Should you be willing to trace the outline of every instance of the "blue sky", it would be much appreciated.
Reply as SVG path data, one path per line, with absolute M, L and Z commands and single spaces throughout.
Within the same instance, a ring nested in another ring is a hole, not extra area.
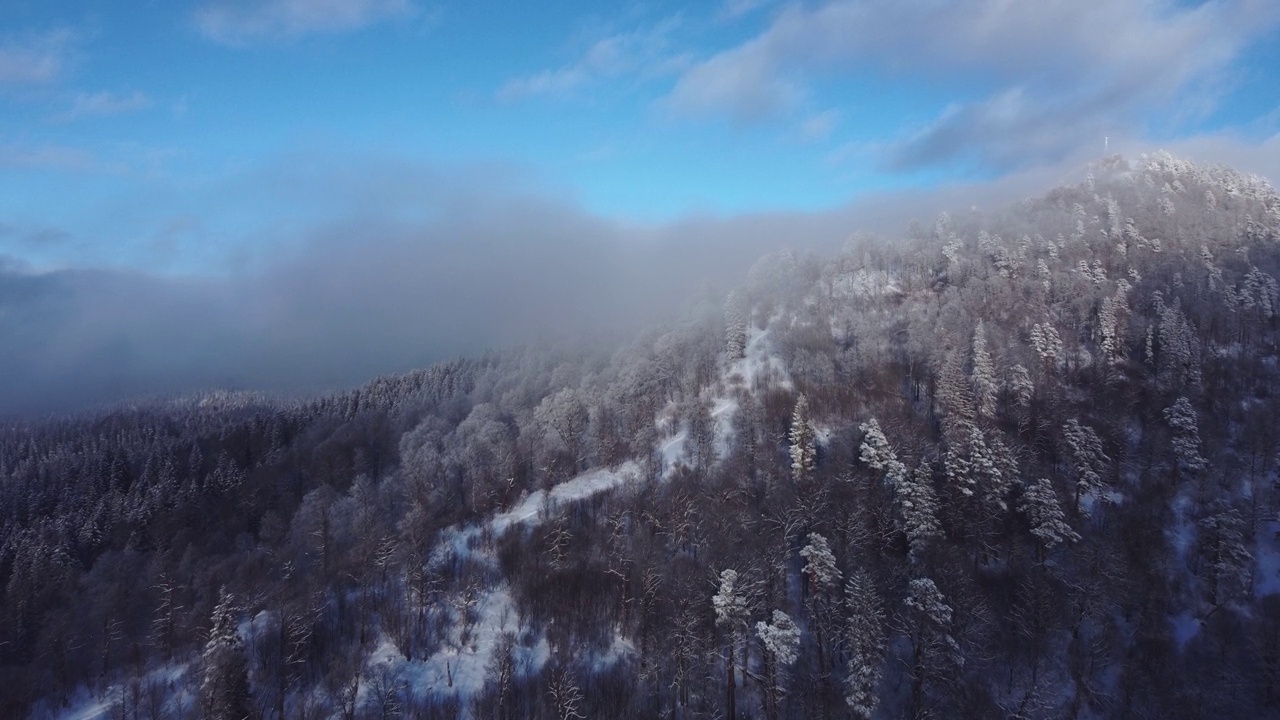
M 456 175 L 509 192 L 546 194 L 602 217 L 652 225 L 692 215 L 828 210 L 872 191 L 987 180 L 1101 153 L 1104 135 L 1118 149 L 1189 143 L 1205 138 L 1273 151 L 1280 104 L 1280 8 L 1262 0 L 1197 3 L 1150 0 L 883 2 L 872 0 L 790 3 L 744 0 L 692 3 L 497 2 L 437 3 L 418 0 L 207 0 L 194 1 L 10 0 L 0 7 L 0 253 L 35 267 L 110 266 L 166 272 L 220 273 L 232 270 L 343 215 L 379 213 L 397 221 L 432 213 L 431 197 L 395 185 L 400 172 L 449 184 Z
M 0 5 L 0 378 L 0 417 L 211 388 L 312 393 L 490 348 L 580 334 L 632 332 L 672 313 L 696 291 L 732 288 L 759 256 L 782 246 L 836 248 L 855 231 L 871 230 L 891 239 L 914 218 L 927 222 L 939 211 L 1003 205 L 1082 178 L 1104 148 L 1131 156 L 1154 149 L 1280 179 L 1280 4 L 1272 0 L 708 0 L 704 2 L 433 2 L 429 0 L 4 0 Z

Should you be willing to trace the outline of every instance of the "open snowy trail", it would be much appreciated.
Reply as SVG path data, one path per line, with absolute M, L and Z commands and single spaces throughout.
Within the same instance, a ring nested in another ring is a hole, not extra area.
M 704 390 L 703 395 L 711 406 L 710 415 L 714 424 L 714 445 L 717 458 L 722 459 L 727 455 L 733 439 L 733 422 L 740 407 L 738 388 L 755 391 L 758 384 L 770 379 L 782 388 L 792 388 L 792 381 L 782 361 L 773 347 L 769 329 L 750 327 L 744 357 L 726 366 L 717 384 Z M 683 458 L 688 438 L 688 429 L 683 427 L 671 428 L 667 425 L 670 433 L 660 444 L 658 448 L 662 463 L 664 477 L 669 477 Z M 662 427 L 669 418 L 658 420 Z
M 537 524 L 539 512 L 548 505 L 553 509 L 563 504 L 584 499 L 635 480 L 640 476 L 640 467 L 633 461 L 628 461 L 616 469 L 601 468 L 589 471 L 553 487 L 549 492 L 541 490 L 532 493 L 510 510 L 497 515 L 488 522 L 488 526 L 496 533 L 501 533 L 514 524 Z
M 463 705 L 482 690 L 504 635 L 509 633 L 519 639 L 525 627 L 512 599 L 508 585 L 504 580 L 475 590 L 476 594 L 464 601 L 470 609 L 471 621 L 455 616 L 447 630 L 444 645 L 426 660 L 407 660 L 390 641 L 385 641 L 374 650 L 369 660 L 370 669 L 384 666 L 404 679 L 418 696 L 456 696 Z M 433 554 L 432 563 L 471 561 L 485 572 L 500 576 L 501 572 L 491 541 L 513 528 L 537 526 L 567 504 L 586 499 L 637 480 L 641 475 L 640 466 L 632 460 L 615 469 L 601 468 L 588 471 L 545 491 L 531 493 L 513 507 L 482 522 L 445 530 Z M 546 662 L 549 652 L 545 638 L 538 637 L 529 644 L 514 646 L 518 666 L 535 673 Z
M 469 564 L 481 574 L 499 578 L 497 582 L 461 589 L 442 600 L 444 606 L 465 607 L 463 612 L 452 611 L 441 647 L 426 660 L 410 660 L 386 637 L 370 653 L 364 675 L 387 670 L 402 679 L 416 697 L 456 697 L 462 707 L 482 691 L 505 634 L 515 636 L 517 666 L 536 673 L 550 656 L 545 637 L 529 638 L 496 557 L 493 541 L 508 531 L 539 526 L 568 505 L 637 481 L 643 472 L 636 461 L 628 461 L 616 468 L 594 468 L 548 489 L 530 493 L 512 507 L 480 521 L 443 530 L 429 562 L 436 566 Z M 732 441 L 733 419 L 739 409 L 737 387 L 751 388 L 771 375 L 780 385 L 790 386 L 790 379 L 770 342 L 768 329 L 751 328 L 744 357 L 726 367 L 711 400 L 717 456 L 723 457 Z M 688 435 L 686 428 L 679 428 L 657 445 L 665 477 L 681 462 Z M 64 716 L 65 720 L 95 720 L 108 716 L 112 706 L 108 699 L 79 706 Z M 616 661 L 629 645 L 620 638 L 603 662 Z M 360 682 L 361 700 L 368 692 L 367 681 Z

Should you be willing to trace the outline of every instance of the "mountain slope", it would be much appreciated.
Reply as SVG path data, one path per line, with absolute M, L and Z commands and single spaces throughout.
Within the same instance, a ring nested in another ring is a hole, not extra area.
M 245 397 L 219 397 L 6 429 L 0 437 L 0 687 L 14 688 L 0 711 L 11 716 L 196 716 L 234 700 L 261 717 L 930 717 L 1241 717 L 1274 714 L 1280 706 L 1280 510 L 1277 338 L 1280 296 L 1280 196 L 1263 180 L 1162 156 L 1099 162 L 1089 179 L 997 213 L 943 217 L 896 240 L 858 238 L 833 259 L 781 253 L 761 260 L 731 297 L 694 302 L 680 320 L 617 350 L 531 349 L 442 365 L 312 403 L 283 405 Z M 234 639 L 205 633 L 227 607 L 240 621 Z M 250 692 L 242 699 L 214 680 L 244 676 Z

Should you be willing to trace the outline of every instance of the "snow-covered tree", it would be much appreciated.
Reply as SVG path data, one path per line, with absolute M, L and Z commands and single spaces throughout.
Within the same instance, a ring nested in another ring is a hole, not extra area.
M 775 609 L 772 614 L 772 623 L 766 623 L 760 620 L 756 625 L 756 632 L 765 648 L 770 654 L 776 663 L 782 666 L 789 666 L 795 662 L 800 642 L 800 630 L 793 620 L 785 612 Z
M 1172 445 L 1174 456 L 1180 468 L 1190 473 L 1195 473 L 1207 468 L 1207 461 L 1201 453 L 1201 443 L 1195 410 L 1185 396 L 1180 398 L 1163 413 L 1173 432 Z
M 925 462 L 913 473 L 898 459 L 876 420 L 872 418 L 859 426 L 865 437 L 860 447 L 860 459 L 870 467 L 885 472 L 885 481 L 894 491 L 897 513 L 897 527 L 906 535 L 913 561 L 919 559 L 931 539 L 941 534 L 937 519 L 937 499 L 931 484 L 931 470 Z
M 578 684 L 565 668 L 553 673 L 548 691 L 548 695 L 555 710 L 555 720 L 585 720 L 586 716 L 582 711 L 582 706 L 585 699 Z
M 734 569 L 726 569 L 720 573 L 718 592 L 711 598 L 716 620 L 716 624 L 727 632 L 726 681 L 726 694 L 727 712 L 730 718 L 736 716 L 736 653 L 739 635 L 744 628 L 749 615 L 749 603 L 743 588 L 739 581 L 739 575 Z
M 729 361 L 733 362 L 744 357 L 747 340 L 747 318 L 743 300 L 737 290 L 729 293 L 728 297 L 725 303 L 724 318 L 726 341 L 726 356 Z
M 1009 386 L 1015 406 L 1022 411 L 1030 407 L 1034 396 L 1035 386 L 1027 368 L 1020 364 L 1015 364 L 1009 370 Z
M 1074 501 L 1078 509 L 1080 496 L 1084 493 L 1100 491 L 1104 486 L 1103 476 L 1110 463 L 1110 459 L 1104 452 L 1101 440 L 1093 429 L 1080 423 L 1074 418 L 1070 418 L 1063 426 L 1063 439 L 1067 446 L 1070 466 L 1076 478 Z
M 944 458 L 944 472 L 949 486 L 963 497 L 968 498 L 973 496 L 977 485 L 968 453 L 965 444 L 966 440 L 972 436 L 972 431 L 980 431 L 974 426 L 969 426 L 973 430 L 968 430 L 962 435 L 948 441 Z
M 796 662 L 800 641 L 800 629 L 788 614 L 776 608 L 772 614 L 772 622 L 768 623 L 761 621 L 756 623 L 756 632 L 763 647 L 765 672 L 763 680 L 767 716 L 774 718 L 778 717 L 778 704 L 783 691 L 785 669 Z
M 248 662 L 243 641 L 238 632 L 233 596 L 224 590 L 211 618 L 212 624 L 202 655 L 202 679 L 200 690 L 203 717 L 209 720 L 242 720 L 251 715 L 248 679 Z
M 1038 323 L 1034 324 L 1031 331 L 1031 341 L 1034 349 L 1048 367 L 1056 367 L 1062 356 L 1063 345 L 1057 330 L 1047 320 L 1044 324 Z
M 990 439 L 975 425 L 970 425 L 968 443 L 970 476 L 989 512 L 995 515 L 1007 510 L 1006 497 L 1017 476 L 1017 468 L 1012 453 L 1000 438 L 998 432 L 990 434 Z
M 1197 543 L 1202 562 L 1201 575 L 1208 589 L 1208 600 L 1211 605 L 1219 605 L 1238 598 L 1247 592 L 1252 582 L 1253 558 L 1245 546 L 1243 535 L 1244 521 L 1240 513 L 1224 500 L 1217 500 L 1207 514 L 1198 521 L 1198 534 Z
M 995 418 L 999 388 L 996 378 L 995 368 L 990 354 L 987 350 L 984 324 L 979 320 L 975 329 L 972 342 L 972 378 L 974 394 L 978 414 L 987 418 Z
M 748 612 L 748 602 L 738 585 L 739 575 L 734 569 L 727 569 L 721 572 L 718 592 L 713 596 L 712 601 L 717 625 L 723 627 L 731 627 L 744 620 Z
M 815 433 L 809 420 L 809 403 L 805 396 L 801 395 L 796 402 L 792 417 L 789 436 L 793 475 L 797 481 L 804 479 L 812 472 L 816 463 L 816 444 Z
M 848 660 L 844 699 L 856 717 L 869 720 L 878 703 L 877 689 L 882 675 L 885 650 L 885 633 L 883 609 L 878 594 L 870 577 L 864 572 L 854 571 L 846 585 L 846 604 L 848 611 L 844 640 Z
M 893 475 L 894 464 L 899 464 L 896 455 L 875 418 L 872 418 L 860 424 L 859 429 L 864 435 L 860 448 L 860 460 L 875 470 L 885 470 L 889 476 Z
M 1244 306 L 1248 309 L 1256 310 L 1264 320 L 1272 320 L 1280 309 L 1280 284 L 1270 275 L 1260 270 L 1255 266 L 1251 266 L 1242 284 L 1241 291 Z
M 576 460 L 581 462 L 583 440 L 589 423 L 589 411 L 579 391 L 572 388 L 566 388 L 547 398 L 534 410 L 534 416 L 542 426 L 545 434 L 559 440 Z
M 1019 509 L 1027 518 L 1031 527 L 1031 532 L 1039 541 L 1042 548 L 1048 550 L 1060 544 L 1078 541 L 1080 537 L 1066 522 L 1055 490 L 1048 478 L 1042 478 L 1025 488 L 1019 502 Z
M 1167 390 L 1194 389 L 1200 386 L 1202 379 L 1200 363 L 1200 341 L 1194 328 L 1188 323 L 1177 302 L 1167 306 L 1157 292 L 1154 296 L 1158 320 L 1154 334 L 1154 353 L 1159 381 L 1162 387 Z
M 1117 281 L 1118 288 L 1114 295 L 1103 300 L 1100 307 L 1098 317 L 1098 329 L 1100 336 L 1100 349 L 1109 364 L 1114 364 L 1125 356 L 1124 338 L 1125 320 L 1128 310 L 1128 296 L 1129 284 L 1127 280 L 1121 279 Z
M 897 498 L 901 528 L 907 537 L 911 559 L 915 561 L 919 560 L 931 540 L 941 536 L 941 528 L 937 519 L 938 509 L 938 501 L 931 482 L 932 471 L 927 463 L 923 463 L 899 485 Z
M 953 610 L 947 603 L 945 597 L 931 578 L 918 578 L 911 580 L 909 587 L 910 593 L 904 601 L 905 605 L 914 612 L 917 650 L 919 656 L 946 660 L 957 665 L 963 665 L 963 658 L 959 645 L 951 633 Z
M 811 586 L 815 592 L 827 590 L 837 586 L 841 579 L 841 574 L 836 565 L 836 561 L 825 537 L 816 533 L 809 533 L 808 538 L 808 543 L 799 553 L 806 561 L 804 572 L 809 579 Z
M 953 426 L 974 421 L 977 415 L 977 404 L 974 398 L 971 379 L 968 374 L 964 371 L 962 353 L 952 352 L 944 359 L 938 372 L 938 377 L 936 394 L 947 422 Z

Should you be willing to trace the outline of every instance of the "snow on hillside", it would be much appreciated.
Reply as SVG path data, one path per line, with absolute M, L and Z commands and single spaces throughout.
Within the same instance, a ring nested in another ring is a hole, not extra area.
M 732 445 L 734 419 L 739 408 L 739 395 L 744 390 L 754 391 L 767 381 L 784 390 L 793 387 L 791 379 L 771 342 L 769 330 L 752 327 L 748 331 L 748 339 L 743 357 L 729 364 L 715 384 L 704 391 L 704 399 L 711 407 L 710 414 L 714 423 L 714 446 L 717 459 L 724 459 Z M 658 427 L 670 433 L 659 443 L 658 450 L 662 460 L 663 476 L 669 476 L 685 456 L 688 431 L 685 427 L 674 428 L 670 418 L 664 414 L 674 412 L 674 407 L 669 407 L 658 421 Z
M 516 610 L 505 578 L 475 589 L 473 597 L 456 599 L 469 610 L 454 614 L 443 647 L 426 660 L 409 660 L 387 639 L 370 654 L 368 665 L 371 673 L 388 673 L 408 683 L 418 697 L 454 695 L 464 703 L 483 689 L 505 635 L 512 635 L 516 666 L 526 672 L 538 672 L 547 660 L 550 652 L 545 637 L 534 637 Z M 641 474 L 639 466 L 630 460 L 616 469 L 600 468 L 585 472 L 546 491 L 533 492 L 507 511 L 495 515 L 484 522 L 446 530 L 433 555 L 433 563 L 475 563 L 486 575 L 501 578 L 501 571 L 494 549 L 494 540 L 512 528 L 538 526 L 560 508 L 635 481 Z M 368 684 L 362 684 L 361 693 L 368 693 Z M 610 652 L 615 662 L 619 653 Z

